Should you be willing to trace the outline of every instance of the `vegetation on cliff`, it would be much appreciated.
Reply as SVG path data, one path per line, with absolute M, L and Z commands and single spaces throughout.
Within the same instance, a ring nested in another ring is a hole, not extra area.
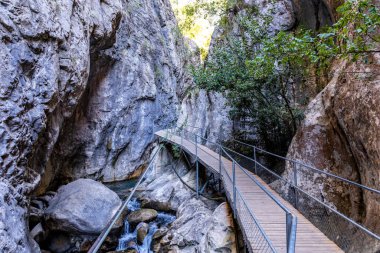
M 231 11 L 236 12 L 234 21 L 239 26 L 239 36 L 227 34 L 213 44 L 212 50 L 206 61 L 202 66 L 193 68 L 194 79 L 199 87 L 210 90 L 226 92 L 230 104 L 232 108 L 231 117 L 250 118 L 251 128 L 256 130 L 262 145 L 270 149 L 284 154 L 303 116 L 303 110 L 309 99 L 308 93 L 302 91 L 312 83 L 317 83 L 316 93 L 324 87 L 324 83 L 320 79 L 327 80 L 330 64 L 336 59 L 346 58 L 352 61 L 368 61 L 366 53 L 376 50 L 374 44 L 380 40 L 378 31 L 380 22 L 380 13 L 379 8 L 369 0 L 349 0 L 337 9 L 339 18 L 333 26 L 323 28 L 318 31 L 307 30 L 300 27 L 295 27 L 290 31 L 275 31 L 271 30 L 272 18 L 269 12 L 264 14 L 251 6 L 244 6 L 238 1 L 227 1 L 222 4 L 209 1 L 205 3 L 201 1 L 187 6 L 186 18 L 182 22 L 181 30 L 186 31 L 199 13 L 214 15 L 218 13 L 225 16 L 220 19 L 219 24 L 225 30 L 232 29 L 228 15 Z

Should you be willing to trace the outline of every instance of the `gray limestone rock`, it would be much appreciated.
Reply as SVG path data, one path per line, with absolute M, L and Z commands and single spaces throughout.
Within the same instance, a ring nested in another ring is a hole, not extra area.
M 121 205 L 121 201 L 118 195 L 100 183 L 90 179 L 80 179 L 59 188 L 57 195 L 50 201 L 49 206 L 45 211 L 45 224 L 48 229 L 52 230 L 70 232 L 80 234 L 99 234 L 105 227 L 117 211 Z
M 90 54 L 94 55 L 113 44 L 115 31 L 120 20 L 121 1 L 83 1 L 79 4 L 74 0 L 54 1 L 45 0 L 37 1 L 6 1 L 0 3 L 0 69 L 0 170 L 1 184 L 9 188 L 10 194 L 4 189 L 0 190 L 0 199 L 5 199 L 5 204 L 0 207 L 4 216 L 0 217 L 0 252 L 26 252 L 37 251 L 35 244 L 27 235 L 29 229 L 26 220 L 27 203 L 25 195 L 30 193 L 40 181 L 42 175 L 52 177 L 45 168 L 46 162 L 52 151 L 63 122 L 71 116 L 86 87 L 90 69 Z

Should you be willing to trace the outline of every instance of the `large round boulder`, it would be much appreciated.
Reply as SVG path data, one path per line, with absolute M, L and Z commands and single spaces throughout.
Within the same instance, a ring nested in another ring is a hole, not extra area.
M 121 201 L 117 194 L 100 183 L 90 179 L 80 179 L 59 188 L 57 195 L 49 202 L 49 206 L 45 211 L 45 226 L 51 230 L 55 230 L 78 233 L 79 234 L 99 234 L 105 227 L 117 211 L 121 205 Z

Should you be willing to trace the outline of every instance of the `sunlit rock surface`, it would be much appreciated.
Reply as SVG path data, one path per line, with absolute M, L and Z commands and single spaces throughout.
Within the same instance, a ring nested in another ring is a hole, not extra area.
M 49 206 L 45 211 L 44 217 L 45 221 L 44 223 L 47 229 L 52 230 L 69 232 L 79 234 L 88 234 L 93 235 L 100 234 L 107 224 L 115 214 L 121 205 L 121 201 L 115 192 L 112 191 L 102 184 L 90 179 L 80 179 L 59 188 L 57 193 L 53 199 L 49 201 Z
M 86 87 L 90 69 L 90 55 L 96 55 L 113 44 L 115 32 L 121 17 L 121 1 L 83 1 L 79 4 L 75 1 L 44 1 L 1 1 L 0 6 L 0 56 L 2 60 L 0 66 L 0 176 L 7 187 L 0 189 L 0 199 L 4 199 L 5 204 L 0 207 L 5 209 L 0 218 L 0 231 L 1 237 L 0 252 L 27 252 L 36 251 L 31 248 L 32 243 L 27 237 L 28 227 L 25 223 L 27 202 L 24 196 L 35 188 L 45 170 L 46 161 L 50 155 L 64 121 L 71 117 Z
M 349 64 L 340 62 L 335 65 L 336 74 L 330 83 L 310 104 L 304 121 L 293 140 L 288 153 L 288 158 L 301 160 L 305 163 L 373 188 L 378 189 L 380 184 L 380 173 L 379 169 L 380 163 L 380 115 L 379 111 L 380 107 L 379 101 L 380 93 L 380 56 L 375 54 L 368 57 L 370 64 L 353 63 Z M 347 215 L 361 222 L 373 231 L 380 234 L 380 197 L 367 191 L 361 191 L 356 187 L 352 187 L 335 180 L 309 173 L 299 173 L 298 183 L 304 188 L 311 191 L 314 195 L 335 207 Z M 356 244 L 365 246 L 358 249 L 354 248 L 351 252 L 374 252 L 380 245 L 365 241 Z M 292 178 L 292 168 L 288 165 L 284 176 Z M 361 238 L 353 235 L 353 240 Z

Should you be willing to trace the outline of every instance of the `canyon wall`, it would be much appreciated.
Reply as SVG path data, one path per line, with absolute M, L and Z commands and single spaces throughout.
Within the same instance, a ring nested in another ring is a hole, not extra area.
M 200 95 L 195 103 L 203 103 L 199 109 L 186 109 L 192 102 L 186 92 L 194 87 L 186 68 L 196 57 L 196 50 L 188 50 L 189 44 L 181 37 L 169 1 L 85 1 L 64 0 L 60 1 L 1 1 L 0 6 L 0 54 L 2 58 L 0 73 L 0 169 L 0 252 L 28 252 L 37 250 L 35 243 L 28 236 L 27 212 L 29 194 L 37 195 L 80 177 L 87 177 L 103 181 L 122 180 L 132 175 L 136 169 L 143 167 L 153 147 L 155 131 L 175 125 L 180 114 L 182 118 L 189 118 L 188 125 L 198 124 L 212 131 L 230 131 L 227 117 L 217 129 L 209 123 L 213 121 L 209 116 L 207 123 L 203 123 L 208 110 L 227 110 L 216 94 L 213 100 L 207 99 L 207 92 Z M 227 127 L 222 127 L 226 120 Z M 192 113 L 191 118 L 186 113 Z
M 115 33 L 121 18 L 121 1 L 91 1 L 49 1 L 1 1 L 0 6 L 0 55 L 2 59 L 0 70 L 0 174 L 1 178 L 0 201 L 0 252 L 30 252 L 35 245 L 28 237 L 28 227 L 25 220 L 28 202 L 25 196 L 36 187 L 43 173 L 46 161 L 50 155 L 64 121 L 70 118 L 86 88 L 90 70 L 90 55 L 95 55 L 113 45 L 115 38 Z
M 119 28 L 116 34 L 116 41 L 113 47 L 99 56 L 92 58 L 92 65 L 86 92 L 71 119 L 66 122 L 57 144 L 47 166 L 50 170 L 43 185 L 48 185 L 52 175 L 58 175 L 59 181 L 71 181 L 77 178 L 89 177 L 106 182 L 125 179 L 133 175 L 136 170 L 143 167 L 155 141 L 154 132 L 161 129 L 175 126 L 180 113 L 184 117 L 191 119 L 186 123 L 192 125 L 201 121 L 203 127 L 207 128 L 211 123 L 203 118 L 203 114 L 214 114 L 209 109 L 220 102 L 216 100 L 207 100 L 204 95 L 201 102 L 204 106 L 196 111 L 180 110 L 186 106 L 189 99 L 186 92 L 193 89 L 194 84 L 186 68 L 191 64 L 195 64 L 199 57 L 197 50 L 187 41 L 182 38 L 169 2 L 145 1 L 143 5 L 138 1 L 130 1 L 123 4 L 124 14 Z M 111 66 L 110 59 L 114 59 Z M 219 130 L 212 128 L 214 132 Z
M 360 62 L 356 63 L 337 62 L 334 66 L 335 76 L 324 90 L 311 102 L 305 115 L 305 119 L 293 140 L 288 153 L 288 158 L 300 160 L 305 163 L 378 190 L 380 175 L 379 167 L 380 133 L 379 103 L 380 89 L 380 58 L 378 54 L 368 55 L 366 59 L 370 64 Z M 345 214 L 362 223 L 368 228 L 375 232 L 380 233 L 379 215 L 380 211 L 380 198 L 375 194 L 349 185 L 320 174 L 300 171 L 298 181 L 301 187 Z M 366 247 L 359 249 L 354 248 L 352 252 L 371 252 L 380 245 L 366 242 Z M 285 176 L 292 180 L 293 174 L 292 167 L 288 164 Z M 359 245 L 363 245 L 362 241 Z

